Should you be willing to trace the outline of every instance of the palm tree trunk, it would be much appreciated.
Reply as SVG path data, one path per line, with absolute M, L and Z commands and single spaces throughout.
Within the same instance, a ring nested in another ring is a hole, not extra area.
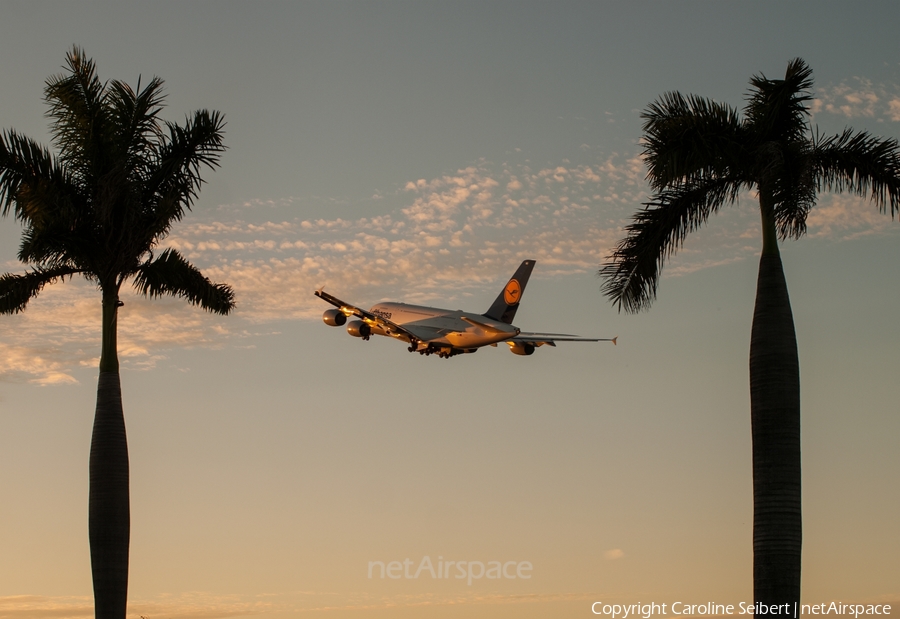
M 116 322 L 118 295 L 103 292 L 103 338 L 97 399 L 90 454 L 89 533 L 96 619 L 124 619 L 126 615 L 130 526 L 129 488 L 129 464 L 116 349 Z
M 792 616 L 800 597 L 802 525 L 801 516 L 800 396 L 798 352 L 789 297 L 773 225 L 768 226 L 764 215 L 764 248 L 760 261 L 757 293 L 751 334 L 750 372 L 754 509 L 753 546 L 754 552 L 754 599 L 757 603 L 783 605 L 780 614 Z

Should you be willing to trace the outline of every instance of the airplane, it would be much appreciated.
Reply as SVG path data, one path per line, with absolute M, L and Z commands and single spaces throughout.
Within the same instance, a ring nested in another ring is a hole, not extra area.
M 449 358 L 458 354 L 473 353 L 483 346 L 495 346 L 504 341 L 512 353 L 519 355 L 530 355 L 541 345 L 556 346 L 556 341 L 611 341 L 615 346 L 617 338 L 587 338 L 566 334 L 539 333 L 523 332 L 512 323 L 536 260 L 524 260 L 486 313 L 480 314 L 393 302 L 378 303 L 368 311 L 349 304 L 325 292 L 324 287 L 315 291 L 315 295 L 338 308 L 326 310 L 322 320 L 329 326 L 347 326 L 347 332 L 352 336 L 367 340 L 374 334 L 393 338 L 408 343 L 408 351 L 428 356 L 436 353 L 441 358 Z M 352 316 L 360 319 L 346 322 Z

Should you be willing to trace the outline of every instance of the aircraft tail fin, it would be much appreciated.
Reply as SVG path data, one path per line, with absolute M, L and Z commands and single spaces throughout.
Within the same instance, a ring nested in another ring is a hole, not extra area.
M 532 260 L 524 260 L 504 287 L 490 308 L 484 315 L 485 317 L 511 324 L 518 308 L 520 300 L 536 261 Z

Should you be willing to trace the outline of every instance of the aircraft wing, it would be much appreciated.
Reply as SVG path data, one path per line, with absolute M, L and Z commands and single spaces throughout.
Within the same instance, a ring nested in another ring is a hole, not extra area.
M 557 341 L 611 341 L 615 346 L 617 338 L 586 338 L 575 335 L 567 334 L 539 333 L 529 332 L 521 332 L 516 336 L 504 341 L 509 342 L 527 343 L 536 346 L 546 345 L 555 346 Z
M 346 315 L 352 315 L 358 317 L 371 326 L 379 328 L 387 334 L 402 340 L 409 342 L 427 339 L 427 337 L 421 337 L 425 334 L 418 334 L 391 321 L 371 312 L 344 302 L 321 289 L 315 291 L 315 295 L 338 308 Z

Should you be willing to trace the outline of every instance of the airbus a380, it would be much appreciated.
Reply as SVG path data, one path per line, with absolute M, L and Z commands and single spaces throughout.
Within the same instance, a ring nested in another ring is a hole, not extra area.
M 442 359 L 464 353 L 473 353 L 483 346 L 495 346 L 504 341 L 513 353 L 519 355 L 531 355 L 538 346 L 546 345 L 555 346 L 557 341 L 610 341 L 615 344 L 617 338 L 587 338 L 565 334 L 523 332 L 512 324 L 524 290 L 535 264 L 535 260 L 524 260 L 486 313 L 480 314 L 393 302 L 378 303 L 368 311 L 349 304 L 319 289 L 314 294 L 337 308 L 325 310 L 322 321 L 331 326 L 347 326 L 347 333 L 367 341 L 372 334 L 390 337 L 409 343 L 408 350 L 425 355 L 437 354 Z M 358 319 L 346 322 L 352 316 Z

